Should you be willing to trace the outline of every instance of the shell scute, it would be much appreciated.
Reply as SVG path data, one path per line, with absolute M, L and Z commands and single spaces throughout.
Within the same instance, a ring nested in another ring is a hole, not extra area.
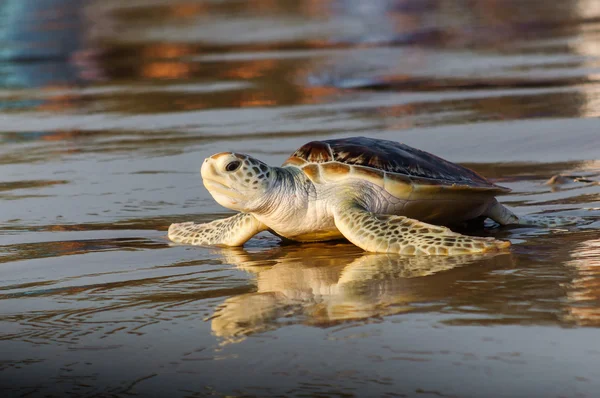
M 387 192 L 392 193 L 396 197 L 400 199 L 408 200 L 413 192 L 413 187 L 412 182 L 410 178 L 404 175 L 391 173 L 385 173 L 384 188 Z
M 322 171 L 326 175 L 326 179 L 335 180 L 348 178 L 348 176 L 351 170 L 350 166 L 346 164 L 337 162 L 328 162 L 330 163 L 325 163 L 321 165 Z
M 302 167 L 302 166 L 307 164 L 307 161 L 301 158 L 295 156 L 291 156 L 291 157 L 287 159 L 283 165 L 284 166 L 291 166 Z
M 302 170 L 313 182 L 318 183 L 322 182 L 321 179 L 320 166 L 317 164 L 309 164 L 301 168 Z
M 382 185 L 384 177 L 391 180 L 390 184 L 404 191 L 403 184 L 406 184 L 436 190 L 435 187 L 460 191 L 471 190 L 484 190 L 493 193 L 505 193 L 511 190 L 494 184 L 472 170 L 441 158 L 424 151 L 393 141 L 363 137 L 348 138 L 310 142 L 300 147 L 283 165 L 295 165 L 301 161 L 312 163 L 322 164 L 322 170 L 328 177 L 331 172 L 335 180 L 344 175 L 379 181 L 378 185 Z M 350 168 L 344 168 L 344 166 L 354 166 L 350 174 Z M 393 188 L 390 192 L 397 191 Z
M 313 141 L 304 145 L 294 152 L 291 157 L 303 159 L 307 162 L 312 163 L 321 163 L 333 161 L 334 159 L 332 151 L 330 147 L 326 141 Z
M 352 176 L 366 180 L 376 185 L 380 186 L 384 189 L 385 181 L 385 172 L 377 169 L 357 166 L 352 166 Z

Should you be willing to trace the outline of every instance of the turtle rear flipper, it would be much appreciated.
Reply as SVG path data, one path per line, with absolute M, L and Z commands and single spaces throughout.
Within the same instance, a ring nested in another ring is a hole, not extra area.
M 500 204 L 495 198 L 484 215 L 501 225 L 510 225 L 519 224 L 521 219 L 517 216 L 505 206 Z
M 452 255 L 490 252 L 497 251 L 510 246 L 510 242 L 497 240 L 492 238 L 472 237 L 453 232 L 448 228 L 429 224 L 413 219 L 402 216 L 373 214 L 355 203 L 351 203 L 338 209 L 334 212 L 335 224 L 338 229 L 349 241 L 367 251 L 373 252 L 394 253 L 412 255 Z
M 541 214 L 518 216 L 495 199 L 484 215 L 490 218 L 501 225 L 539 226 L 540 227 L 550 228 L 577 225 L 584 225 L 588 223 L 584 218 L 576 216 L 568 216 Z
M 518 225 L 523 226 L 534 226 L 548 228 L 554 228 L 579 225 L 586 225 L 592 222 L 588 219 L 576 216 L 566 216 L 546 214 L 534 214 L 521 216 L 520 215 Z

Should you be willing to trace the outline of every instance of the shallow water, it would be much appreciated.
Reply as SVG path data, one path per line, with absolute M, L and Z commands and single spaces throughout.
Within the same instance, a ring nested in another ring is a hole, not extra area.
M 362 396 L 366 395 L 415 396 L 595 397 L 600 389 L 600 231 L 600 6 L 593 0 L 544 1 L 351 1 L 141 1 L 9 0 L 0 4 L 0 393 L 4 396 Z M 489 228 L 475 233 L 513 241 L 510 254 L 446 258 L 421 258 L 368 254 L 345 242 L 289 245 L 262 233 L 238 249 L 174 246 L 165 238 L 168 224 L 184 220 L 209 221 L 232 213 L 216 204 L 203 187 L 198 171 L 204 157 L 228 149 L 253 154 L 272 164 L 280 164 L 296 147 L 313 139 L 362 135 L 402 141 L 474 169 L 514 192 L 499 199 L 520 215 L 543 213 L 582 217 L 577 225 L 553 228 Z M 545 183 L 557 174 L 566 176 L 561 184 Z

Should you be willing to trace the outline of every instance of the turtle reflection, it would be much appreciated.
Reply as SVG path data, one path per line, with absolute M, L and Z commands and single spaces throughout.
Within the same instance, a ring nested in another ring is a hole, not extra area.
M 285 325 L 298 323 L 323 327 L 335 325 L 344 322 L 370 319 L 410 311 L 418 302 L 420 311 L 426 310 L 424 302 L 433 309 L 441 305 L 434 300 L 440 300 L 450 294 L 452 282 L 465 277 L 465 272 L 453 273 L 441 272 L 457 268 L 464 270 L 472 268 L 463 266 L 468 265 L 486 268 L 512 264 L 510 254 L 467 255 L 459 256 L 430 256 L 424 257 L 389 254 L 366 253 L 356 247 L 346 244 L 331 245 L 321 244 L 310 244 L 297 248 L 293 246 L 285 246 L 254 254 L 240 248 L 227 248 L 222 251 L 223 260 L 255 275 L 257 288 L 256 292 L 239 295 L 227 299 L 216 311 L 211 320 L 213 333 L 225 342 L 237 342 L 252 334 L 276 329 Z
M 599 308 L 600 300 L 600 239 L 591 234 L 591 238 L 577 244 L 575 248 L 571 252 L 572 260 L 565 263 L 576 271 L 570 283 L 565 285 L 567 293 L 567 303 L 565 319 L 578 325 L 591 326 L 600 326 L 600 312 Z

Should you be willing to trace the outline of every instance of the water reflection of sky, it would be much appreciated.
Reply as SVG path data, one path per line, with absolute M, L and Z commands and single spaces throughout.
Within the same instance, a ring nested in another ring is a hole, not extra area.
M 594 1 L 342 1 L 103 1 L 18 0 L 0 3 L 0 94 L 2 101 L 0 132 L 0 353 L 0 384 L 20 393 L 173 395 L 172 388 L 185 386 L 185 394 L 235 395 L 384 394 L 478 396 L 489 390 L 508 396 L 594 393 L 600 388 L 595 345 L 598 300 L 596 266 L 600 185 L 568 178 L 565 184 L 545 185 L 555 174 L 599 178 L 597 50 L 598 9 Z M 224 149 L 250 153 L 278 165 L 295 149 L 311 139 L 363 135 L 402 141 L 467 165 L 514 191 L 500 199 L 521 214 L 544 212 L 586 217 L 587 223 L 566 228 L 501 228 L 476 232 L 514 241 L 511 255 L 480 259 L 397 259 L 362 253 L 346 243 L 292 246 L 264 233 L 238 251 L 169 245 L 163 234 L 170 223 L 184 220 L 207 221 L 229 215 L 203 189 L 198 170 L 203 158 Z M 24 380 L 34 374 L 37 385 Z
M 49 87 L 68 87 L 81 83 L 82 79 L 81 69 L 74 61 L 75 52 L 80 50 L 84 39 L 81 17 L 81 3 L 73 0 L 6 0 L 0 6 L 0 87 L 14 89 L 45 89 Z M 72 99 L 67 100 L 62 96 L 44 98 L 16 98 L 6 99 L 0 102 L 0 108 L 6 112 L 17 112 L 22 109 L 59 110 L 69 107 Z M 53 135 L 53 132 L 27 132 L 21 139 L 40 138 Z
M 567 319 L 581 325 L 592 326 L 600 326 L 600 239 L 592 238 L 579 243 L 571 255 L 573 259 L 566 264 L 574 269 L 574 276 L 571 282 L 566 284 L 568 301 L 569 305 L 566 314 Z
M 15 87 L 36 87 L 72 83 L 77 77 L 76 69 L 69 61 L 74 52 L 81 48 L 83 34 L 80 17 L 81 7 L 80 2 L 73 0 L 5 0 L 0 5 L 0 58 L 3 62 L 0 74 L 4 86 Z

